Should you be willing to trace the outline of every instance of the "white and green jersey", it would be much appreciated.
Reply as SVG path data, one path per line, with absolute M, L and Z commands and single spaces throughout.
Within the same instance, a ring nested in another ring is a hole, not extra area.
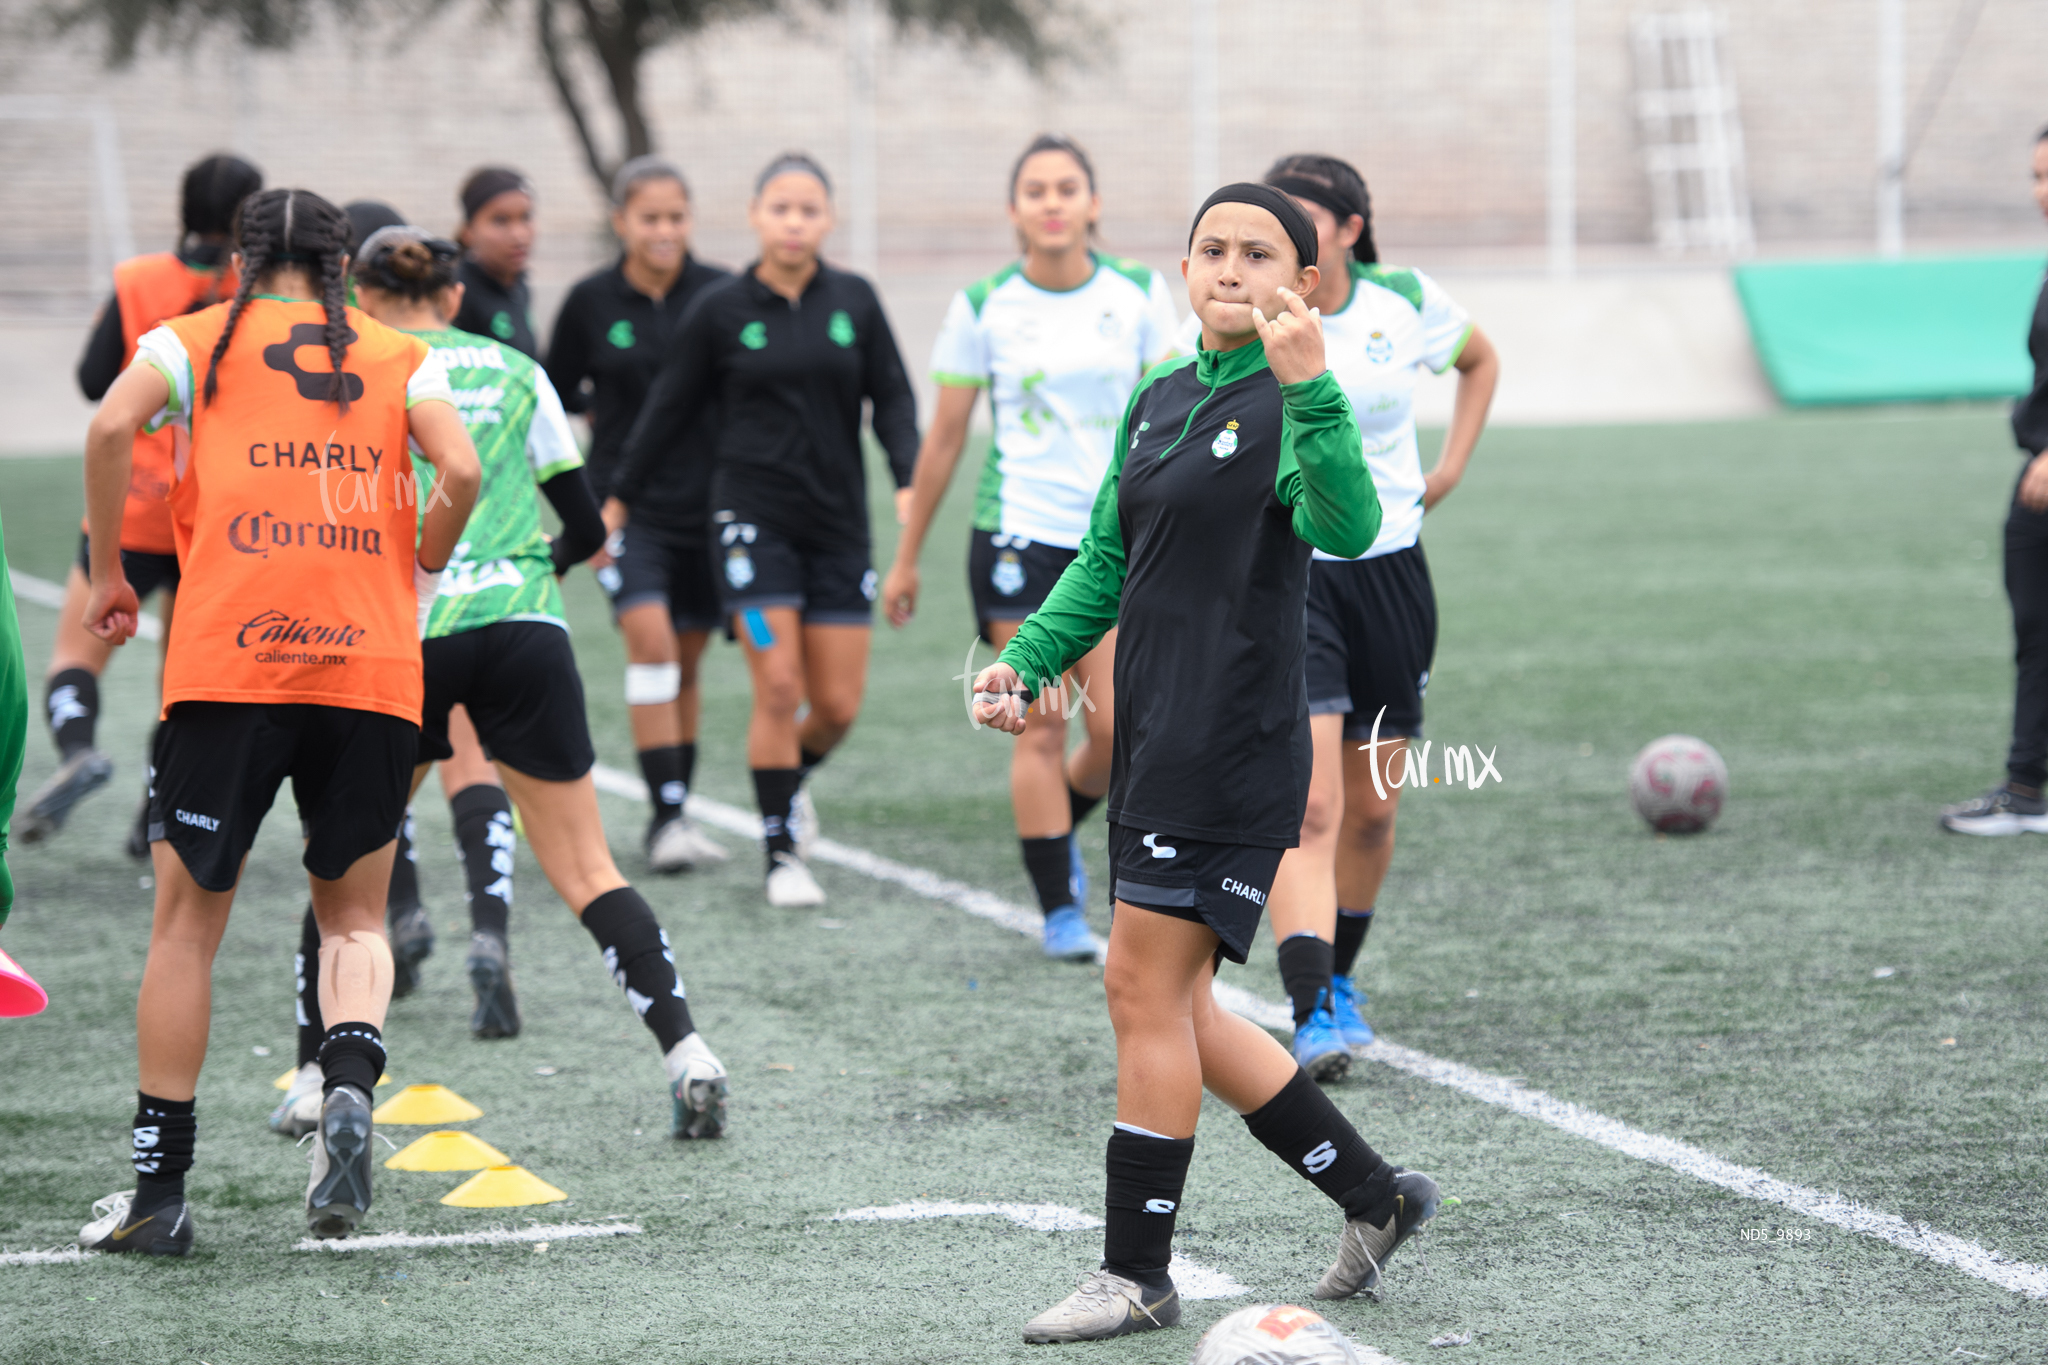
M 1468 314 L 1422 271 L 1350 261 L 1351 295 L 1344 307 L 1322 317 L 1327 364 L 1347 394 L 1360 428 L 1364 453 L 1382 508 L 1381 529 L 1363 559 L 1412 547 L 1420 537 L 1424 486 L 1413 408 L 1419 366 L 1440 374 L 1456 362 L 1472 329 Z M 1183 349 L 1197 349 L 1200 321 L 1192 316 L 1182 333 Z M 1318 549 L 1315 558 L 1335 558 Z
M 1162 274 L 1139 262 L 1095 254 L 1095 271 L 1085 283 L 1068 291 L 1051 291 L 1032 284 L 1016 263 L 956 294 L 933 349 L 932 378 L 940 386 L 989 388 L 995 437 L 977 489 L 973 527 L 1073 550 L 1079 546 L 1110 459 L 1115 432 L 1134 389 L 1149 367 L 1173 352 L 1177 312 Z
M 482 481 L 464 533 L 446 567 L 424 637 L 435 638 L 477 629 L 504 620 L 545 621 L 567 629 L 562 598 L 539 515 L 537 485 L 583 464 L 583 459 L 555 389 L 534 360 L 497 340 L 455 330 L 418 333 L 445 367 L 446 378 L 480 459 Z M 415 454 L 416 468 L 426 475 L 426 463 Z

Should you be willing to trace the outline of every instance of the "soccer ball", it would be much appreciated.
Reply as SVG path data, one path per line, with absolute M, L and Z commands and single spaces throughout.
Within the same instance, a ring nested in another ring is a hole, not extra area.
M 1195 1349 L 1191 1365 L 1362 1365 L 1363 1358 L 1345 1335 L 1313 1311 L 1290 1305 L 1258 1305 L 1238 1310 L 1219 1320 L 1203 1335 Z
M 1655 740 L 1641 750 L 1632 764 L 1629 784 L 1632 807 L 1654 829 L 1663 833 L 1696 833 L 1706 830 L 1720 814 L 1727 788 L 1727 769 L 1721 757 L 1708 743 L 1691 736 L 1673 734 Z

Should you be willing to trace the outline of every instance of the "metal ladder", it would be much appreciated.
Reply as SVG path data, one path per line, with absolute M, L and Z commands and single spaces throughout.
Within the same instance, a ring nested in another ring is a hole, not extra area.
M 1727 21 L 1715 12 L 1697 9 L 1659 14 L 1638 14 L 1632 22 L 1637 87 L 1635 105 L 1650 186 L 1655 240 L 1666 253 L 1675 255 L 1695 251 L 1740 257 L 1754 249 L 1754 236 L 1736 94 L 1732 79 L 1724 71 L 1720 53 Z

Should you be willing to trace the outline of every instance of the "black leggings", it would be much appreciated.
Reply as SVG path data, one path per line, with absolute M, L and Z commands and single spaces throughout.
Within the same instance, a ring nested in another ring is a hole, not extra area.
M 2016 685 L 2013 732 L 2008 761 L 2009 780 L 2038 789 L 2048 783 L 2048 512 L 2034 512 L 2021 505 L 2016 489 L 2004 531 L 2004 582 L 2012 606 L 2015 636 Z

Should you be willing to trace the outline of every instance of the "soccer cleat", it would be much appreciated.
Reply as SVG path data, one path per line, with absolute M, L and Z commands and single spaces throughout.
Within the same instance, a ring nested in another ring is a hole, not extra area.
M 1297 1062 L 1315 1082 L 1326 1084 L 1342 1079 L 1348 1073 L 1351 1057 L 1348 1045 L 1337 1029 L 1330 1007 L 1330 992 L 1326 989 L 1320 995 L 1310 1016 L 1295 1028 L 1292 1051 Z
M 818 815 L 814 804 L 807 790 L 800 788 L 791 801 L 786 827 L 794 843 L 797 856 L 807 862 L 820 835 Z
M 728 1126 L 727 1101 L 729 1086 L 727 1071 L 695 1030 L 671 1048 L 663 1062 L 671 1078 L 672 1114 L 672 1136 L 681 1139 L 706 1139 L 720 1137 Z
M 2020 796 L 2001 784 L 1968 801 L 1945 808 L 1940 818 L 1941 827 L 1952 832 L 1984 836 L 2005 836 L 2027 832 L 2048 833 L 2048 799 Z
M 1060 960 L 1093 962 L 1096 957 L 1096 944 L 1083 912 L 1077 906 L 1067 906 L 1049 912 L 1045 918 L 1043 932 L 1043 951 L 1047 957 Z
M 1352 977 L 1347 975 L 1335 975 L 1332 979 L 1329 1012 L 1339 1035 L 1347 1046 L 1355 1048 L 1368 1046 L 1374 1042 L 1376 1036 L 1372 1028 L 1362 1017 L 1359 1007 L 1369 1001 L 1365 994 L 1358 990 Z
M 647 842 L 647 856 L 651 870 L 661 874 L 687 871 L 706 864 L 726 861 L 730 855 L 724 847 L 709 838 L 687 817 L 675 817 L 650 832 Z
M 394 973 L 392 994 L 395 999 L 407 996 L 418 986 L 420 979 L 419 965 L 431 954 L 435 944 L 435 935 L 424 906 L 416 902 L 408 906 L 389 907 L 387 911 L 387 935 L 393 959 Z
M 193 1248 L 193 1226 L 188 1202 L 181 1197 L 158 1206 L 152 1213 L 139 1219 L 132 1219 L 133 1191 L 121 1191 L 97 1200 L 91 1208 L 95 1218 L 78 1233 L 77 1243 L 82 1250 L 115 1253 L 135 1253 L 156 1256 L 189 1256 Z
M 137 810 L 135 819 L 125 839 L 124 848 L 130 858 L 139 861 L 148 861 L 151 857 L 148 835 L 148 799 L 146 795 Z
M 1070 856 L 1070 888 L 1071 903 L 1077 907 L 1085 907 L 1088 902 L 1090 883 L 1085 862 L 1078 845 L 1078 830 L 1069 834 Z
M 503 937 L 487 931 L 476 931 L 472 933 L 466 968 L 477 999 L 470 1023 L 473 1036 L 482 1039 L 509 1038 L 519 1036 L 521 1020 L 509 965 L 509 948 Z
M 75 805 L 107 782 L 113 773 L 112 761 L 95 749 L 87 748 L 80 750 L 62 763 L 56 771 L 34 794 L 28 804 L 26 813 L 16 825 L 15 836 L 19 843 L 36 843 L 53 836 L 62 828 Z
M 269 1116 L 268 1124 L 272 1131 L 294 1138 L 300 1138 L 318 1127 L 323 1103 L 324 1076 L 320 1064 L 313 1060 L 302 1065 L 294 1075 L 283 1098 Z
M 1393 1211 L 1382 1226 L 1376 1227 L 1364 1220 L 1346 1220 L 1337 1256 L 1314 1291 L 1316 1299 L 1343 1299 L 1362 1293 L 1376 1297 L 1385 1263 L 1405 1240 L 1422 1232 L 1439 1207 L 1440 1191 L 1435 1182 L 1424 1174 L 1395 1168 Z
M 782 908 L 797 908 L 822 905 L 826 900 L 825 894 L 801 858 L 789 852 L 777 852 L 772 855 L 766 879 L 766 896 L 770 905 Z
M 371 1141 L 373 1126 L 368 1099 L 350 1085 L 337 1085 L 325 1098 L 318 1127 L 314 1134 L 312 1169 L 306 1197 L 307 1227 L 316 1238 L 344 1237 L 355 1229 L 371 1206 L 372 1164 Z
M 1152 1290 L 1102 1268 L 1085 1275 L 1074 1293 L 1028 1322 L 1022 1331 L 1025 1343 L 1040 1344 L 1100 1340 L 1177 1325 L 1182 1309 L 1177 1291 L 1170 1283 L 1164 1291 Z

